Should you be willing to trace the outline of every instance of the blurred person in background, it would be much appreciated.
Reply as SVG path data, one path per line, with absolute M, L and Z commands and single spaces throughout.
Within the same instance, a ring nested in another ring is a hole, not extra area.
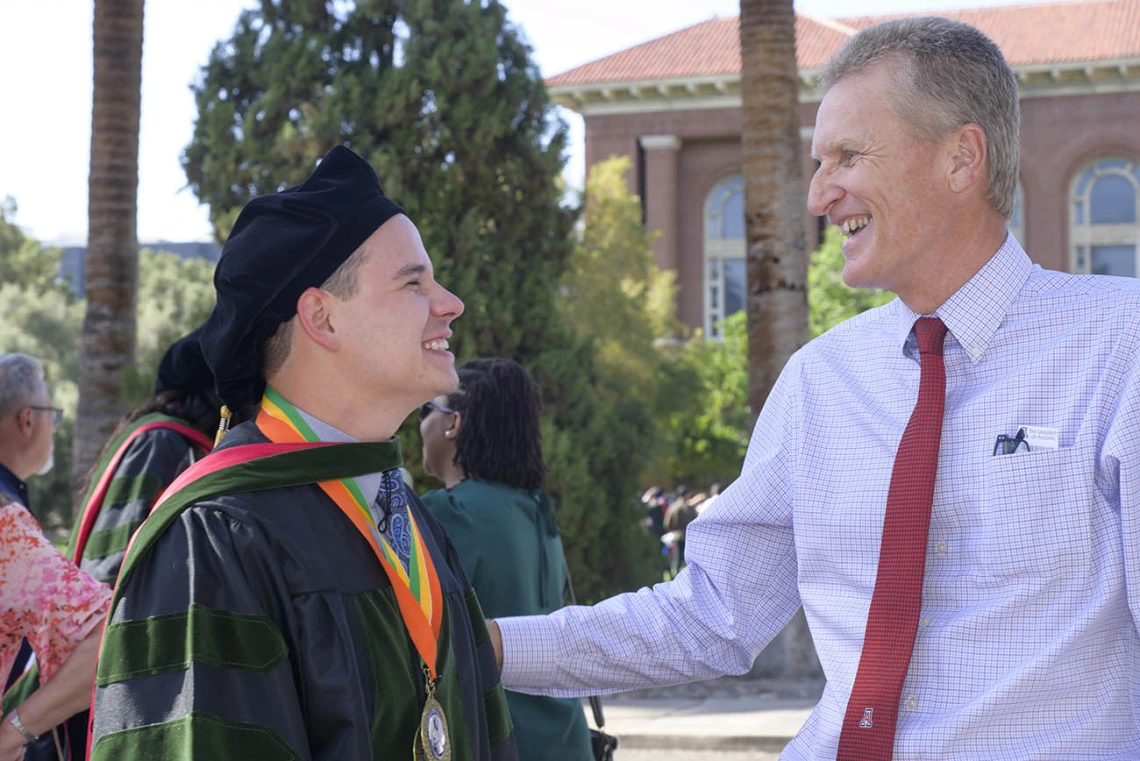
M 719 496 L 721 490 L 721 486 L 719 482 L 711 484 L 708 496 L 696 506 L 696 511 L 698 516 L 713 504 Z
M 214 391 L 214 378 L 204 360 L 199 342 L 200 328 L 174 343 L 166 352 L 158 368 L 154 393 L 121 422 L 89 475 L 81 513 L 73 529 L 66 553 L 80 568 L 100 580 L 113 585 L 130 538 L 144 520 L 159 497 L 178 475 L 211 450 L 221 404 Z
M 68 738 L 57 726 L 84 709 L 90 697 L 101 622 L 107 610 L 111 591 L 66 560 L 44 535 L 29 509 L 26 479 L 35 474 L 45 474 L 53 467 L 53 434 L 62 412 L 53 406 L 41 363 L 28 355 L 0 354 L 0 678 L 4 678 L 3 719 L 0 723 L 0 761 L 20 759 L 63 759 L 68 752 Z M 80 756 L 83 748 L 70 747 L 73 756 Z
M 685 540 L 687 527 L 697 516 L 696 505 L 704 501 L 704 495 L 691 495 L 687 486 L 682 485 L 677 488 L 676 495 L 665 512 L 664 519 L 664 526 L 667 532 L 664 538 L 668 540 L 667 545 L 669 549 L 671 576 L 675 576 L 684 566 Z
M 0 492 L 26 508 L 30 508 L 26 481 L 30 476 L 47 474 L 54 465 L 54 432 L 62 417 L 62 411 L 54 407 L 45 379 L 42 364 L 35 358 L 19 353 L 0 354 Z
M 540 398 L 533 381 L 525 369 L 512 360 L 491 358 L 471 360 L 458 368 L 460 389 L 422 405 L 420 426 L 425 470 L 443 482 L 445 488 L 427 493 L 422 501 L 447 530 L 487 617 L 549 613 L 561 607 L 566 583 L 566 567 L 552 500 L 542 489 L 546 473 L 540 434 Z M 521 761 L 587 761 L 592 758 L 589 732 L 579 701 L 506 692 Z

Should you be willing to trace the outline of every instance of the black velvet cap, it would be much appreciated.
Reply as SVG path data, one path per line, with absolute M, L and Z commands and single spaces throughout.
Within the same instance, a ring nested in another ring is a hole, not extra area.
M 214 377 L 205 361 L 199 341 L 203 328 L 199 327 L 170 346 L 159 364 L 154 392 L 156 394 L 172 390 L 190 390 L 201 394 L 210 399 L 214 398 Z
M 326 155 L 311 175 L 300 185 L 253 199 L 243 208 L 226 243 L 214 276 L 218 304 L 203 327 L 200 340 L 204 357 L 214 374 L 218 396 L 234 412 L 259 401 L 265 387 L 259 368 L 264 345 L 281 324 L 295 316 L 297 300 L 307 288 L 321 286 L 373 232 L 394 215 L 406 212 L 385 195 L 375 171 L 359 155 L 340 145 Z

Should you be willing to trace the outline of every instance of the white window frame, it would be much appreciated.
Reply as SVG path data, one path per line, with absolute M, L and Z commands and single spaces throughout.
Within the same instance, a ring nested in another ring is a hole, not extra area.
M 1074 274 L 1091 274 L 1092 247 L 1107 245 L 1134 245 L 1137 252 L 1134 271 L 1140 276 L 1140 161 L 1123 156 L 1116 155 L 1101 157 L 1087 164 L 1076 173 L 1071 183 L 1069 198 L 1070 246 L 1070 268 Z M 1089 221 L 1091 217 L 1091 191 L 1100 178 L 1113 174 L 1126 178 L 1134 188 L 1136 207 L 1134 222 L 1122 224 L 1093 224 Z M 1091 169 L 1093 174 L 1083 189 L 1078 189 L 1081 180 Z M 1109 166 L 1110 162 L 1124 162 L 1124 166 Z M 1083 221 L 1078 221 L 1078 207 L 1082 211 Z
M 704 286 L 703 291 L 704 313 L 704 335 L 713 340 L 722 340 L 720 324 L 724 319 L 724 260 L 746 258 L 746 239 L 725 239 L 721 237 L 723 211 L 728 199 L 732 197 L 732 192 L 724 192 L 734 185 L 739 185 L 739 192 L 743 194 L 743 175 L 735 174 L 721 179 L 708 193 L 704 207 L 703 219 L 704 235 L 703 249 L 704 261 Z

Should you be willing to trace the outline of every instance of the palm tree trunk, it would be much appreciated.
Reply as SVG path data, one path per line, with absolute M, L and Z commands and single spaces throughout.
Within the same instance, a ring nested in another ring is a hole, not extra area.
M 740 23 L 742 106 L 742 164 L 745 183 L 749 401 L 753 424 L 785 363 L 809 338 L 804 188 L 798 102 L 799 82 L 795 48 L 795 18 L 792 0 L 740 0 Z M 767 676 L 795 676 L 818 675 L 820 670 L 807 625 L 801 610 L 758 659 L 752 673 Z
M 125 368 L 135 362 L 138 266 L 137 215 L 138 157 L 144 0 L 94 0 L 94 73 L 85 290 L 87 305 L 83 329 L 79 384 L 80 392 L 73 448 L 72 482 L 78 487 L 125 410 L 118 379 Z
M 795 52 L 795 17 L 791 0 L 741 0 L 740 34 L 742 67 L 742 162 L 745 185 L 748 296 L 747 315 L 749 341 L 749 401 L 754 421 L 788 358 L 808 340 L 807 269 L 804 190 L 798 101 L 799 83 Z

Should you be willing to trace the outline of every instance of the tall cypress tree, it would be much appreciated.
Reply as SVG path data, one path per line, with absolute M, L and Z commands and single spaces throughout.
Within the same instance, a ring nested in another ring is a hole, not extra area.
M 574 212 L 561 207 L 558 179 L 563 163 L 564 127 L 555 118 L 528 47 L 499 4 L 448 0 L 367 0 L 354 4 L 305 0 L 266 0 L 259 9 L 242 14 L 232 39 L 217 45 L 195 90 L 200 116 L 183 160 L 192 189 L 209 207 L 219 236 L 225 235 L 238 209 L 253 196 L 300 182 L 328 149 L 344 142 L 376 167 L 388 193 L 406 206 L 438 264 L 438 278 L 463 296 L 467 304 L 457 343 L 461 359 L 486 353 L 529 360 L 542 351 L 551 327 L 552 288 L 568 259 Z
M 496 0 L 263 0 L 260 8 L 243 12 L 230 39 L 217 44 L 194 89 L 200 116 L 182 161 L 193 192 L 209 206 L 218 239 L 224 239 L 246 200 L 303 181 L 319 157 L 337 144 L 346 144 L 376 167 L 387 193 L 401 202 L 417 225 L 436 266 L 437 278 L 466 301 L 453 343 L 458 361 L 478 356 L 512 357 L 531 369 L 543 393 L 547 413 L 544 430 L 567 549 L 586 597 L 642 581 L 647 563 L 627 545 L 636 542 L 636 512 L 631 507 L 645 460 L 634 439 L 647 432 L 644 415 L 599 398 L 590 345 L 579 342 L 563 323 L 557 310 L 558 284 L 572 252 L 576 210 L 562 205 L 561 175 L 566 128 L 554 112 L 524 36 L 506 19 L 506 9 Z M 622 426 L 614 415 L 637 423 Z

